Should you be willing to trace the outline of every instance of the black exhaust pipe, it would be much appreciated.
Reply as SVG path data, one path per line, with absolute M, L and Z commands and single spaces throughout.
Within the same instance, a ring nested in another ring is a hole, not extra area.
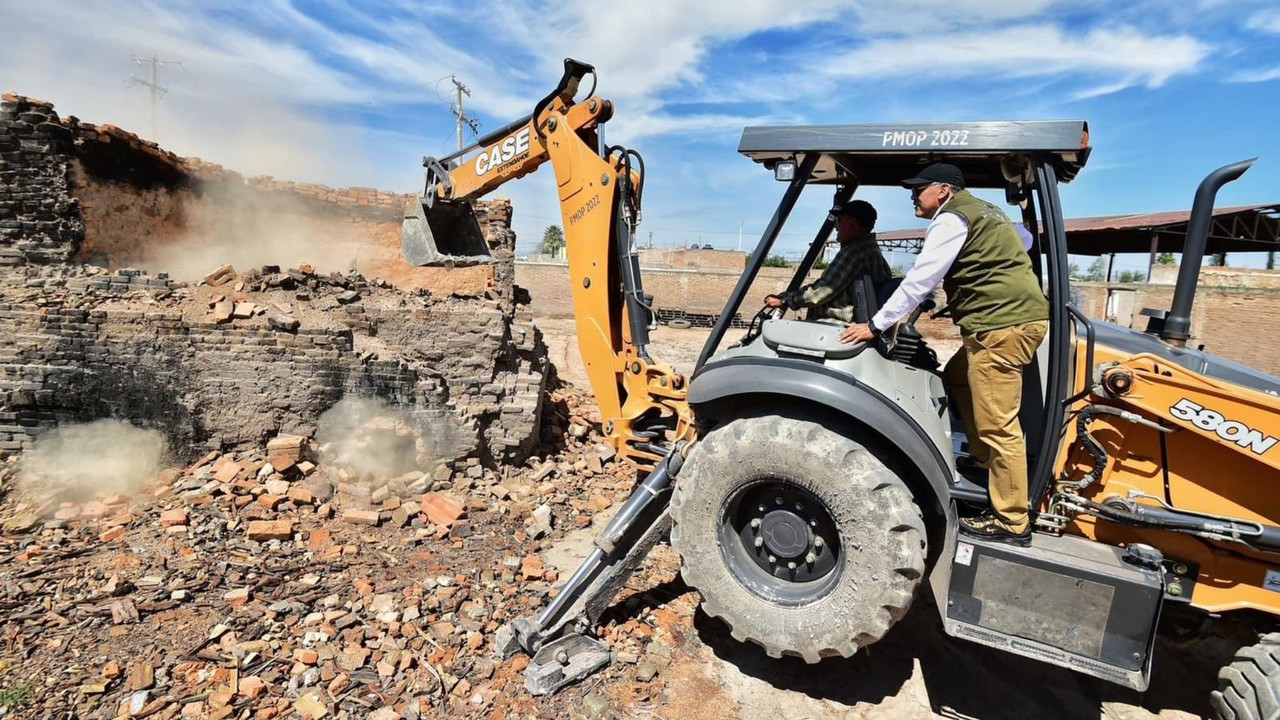
M 1160 335 L 1163 341 L 1182 347 L 1190 337 L 1191 313 L 1208 236 L 1216 195 L 1222 186 L 1237 179 L 1253 165 L 1257 158 L 1253 158 L 1222 167 L 1210 173 L 1200 184 L 1196 192 L 1183 249 L 1180 268 L 1170 311 L 1164 322 Z

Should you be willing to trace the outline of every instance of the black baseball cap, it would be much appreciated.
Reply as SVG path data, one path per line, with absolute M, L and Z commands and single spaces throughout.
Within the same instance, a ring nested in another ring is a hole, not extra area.
M 902 181 L 902 186 L 908 188 L 935 183 L 945 183 L 961 188 L 965 187 L 964 177 L 959 168 L 954 165 L 945 163 L 934 163 L 925 168 L 915 177 Z
M 878 215 L 876 209 L 868 202 L 864 200 L 852 200 L 836 207 L 834 213 L 836 215 L 851 215 L 867 230 L 874 228 Z

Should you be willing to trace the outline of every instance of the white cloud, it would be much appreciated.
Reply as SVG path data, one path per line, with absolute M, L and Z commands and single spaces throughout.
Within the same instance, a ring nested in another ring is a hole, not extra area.
M 195 0 L 87 0 L 78 3 L 0 3 L 0 23 L 8 38 L 0 47 L 5 87 L 56 102 L 60 111 L 146 133 L 149 117 L 145 91 L 124 89 L 132 52 L 185 61 L 186 69 L 161 74 L 171 93 L 160 102 L 160 141 L 179 153 L 199 155 L 241 171 L 337 185 L 371 185 L 407 191 L 419 182 L 418 156 L 451 151 L 453 122 L 440 80 L 454 73 L 473 90 L 466 107 L 482 119 L 482 133 L 527 113 L 559 76 L 565 55 L 591 62 L 600 70 L 600 92 L 619 108 L 607 140 L 636 146 L 650 158 L 649 215 L 670 227 L 737 226 L 744 211 L 731 208 L 745 196 L 727 177 L 752 172 L 732 150 L 743 125 L 811 122 L 813 117 L 845 122 L 988 114 L 991 97 L 1004 91 L 1009 106 L 1024 114 L 1058 110 L 1063 100 L 1093 98 L 1138 86 L 1159 87 L 1196 72 L 1211 53 L 1212 28 L 1192 24 L 1176 0 L 1120 10 L 1101 0 L 720 0 L 601 4 L 598 0 L 488 0 L 482 3 L 334 0 L 306 4 L 282 0 L 209 5 Z M 510 184 L 495 193 L 515 198 L 523 247 L 559 216 L 549 169 L 532 179 Z M 715 209 L 733 222 L 700 217 L 689 197 L 727 189 L 732 198 L 716 200 Z M 1233 11 L 1232 22 L 1266 30 L 1279 12 Z M 973 93 L 942 106 L 932 98 L 939 79 Z M 1279 68 L 1232 77 L 1241 82 L 1280 78 Z
M 1272 9 L 1255 12 L 1249 17 L 1246 23 L 1247 28 L 1273 34 L 1280 34 L 1280 10 Z
M 1267 69 L 1259 69 L 1240 71 L 1229 76 L 1228 81 L 1235 83 L 1254 83 L 1267 82 L 1280 79 L 1280 66 Z
M 1061 75 L 1112 76 L 1111 92 L 1137 83 L 1157 88 L 1176 75 L 1191 73 L 1210 52 L 1208 45 L 1187 35 L 1167 36 L 1146 35 L 1133 28 L 1095 29 L 1083 35 L 1069 34 L 1059 27 L 1048 25 L 1023 25 L 936 37 L 914 36 L 909 38 L 876 40 L 827 63 L 830 73 L 841 78 L 862 79 L 908 76 L 923 81 L 986 77 L 993 79 Z
M 1004 22 L 1019 21 L 1040 16 L 1056 6 L 1065 5 L 1076 7 L 1099 4 L 1101 0 L 1076 0 L 1070 3 L 1063 0 L 1022 0 L 1016 3 L 1005 0 L 953 0 L 949 2 L 937 2 L 933 0 L 857 0 L 854 5 L 858 21 L 849 28 L 860 33 L 889 34 L 899 35 L 926 34 L 936 37 L 945 32 L 960 28 L 976 26 L 991 26 Z

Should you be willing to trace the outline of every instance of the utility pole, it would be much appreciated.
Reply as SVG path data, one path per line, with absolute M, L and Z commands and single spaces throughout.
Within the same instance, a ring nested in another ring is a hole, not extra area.
M 450 74 L 450 79 L 455 86 L 455 105 L 452 110 L 457 119 L 457 149 L 462 150 L 464 146 L 464 126 L 470 128 L 474 134 L 478 134 L 478 124 L 476 120 L 467 116 L 464 111 L 463 96 L 470 96 L 470 90 L 454 76 Z
M 151 64 L 150 81 L 132 75 L 126 84 L 130 86 L 143 86 L 149 88 L 150 92 L 151 134 L 151 141 L 158 142 L 157 118 L 157 102 L 159 97 L 167 94 L 169 88 L 158 85 L 158 70 L 163 66 L 173 64 L 185 69 L 185 67 L 181 61 L 161 60 L 154 53 L 148 58 L 131 55 L 133 62 L 138 65 Z

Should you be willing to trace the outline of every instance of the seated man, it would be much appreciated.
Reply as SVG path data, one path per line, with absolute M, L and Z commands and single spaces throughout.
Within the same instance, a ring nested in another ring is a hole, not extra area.
M 873 230 L 878 214 L 871 204 L 862 200 L 854 200 L 846 203 L 836 210 L 837 241 L 840 245 L 839 252 L 817 281 L 809 285 L 781 295 L 768 295 L 764 303 L 771 308 L 783 307 L 793 309 L 810 307 L 817 308 L 814 318 L 831 318 L 846 322 L 854 322 L 855 283 L 862 275 L 869 275 L 875 285 L 879 286 L 891 279 L 891 271 L 876 241 Z

